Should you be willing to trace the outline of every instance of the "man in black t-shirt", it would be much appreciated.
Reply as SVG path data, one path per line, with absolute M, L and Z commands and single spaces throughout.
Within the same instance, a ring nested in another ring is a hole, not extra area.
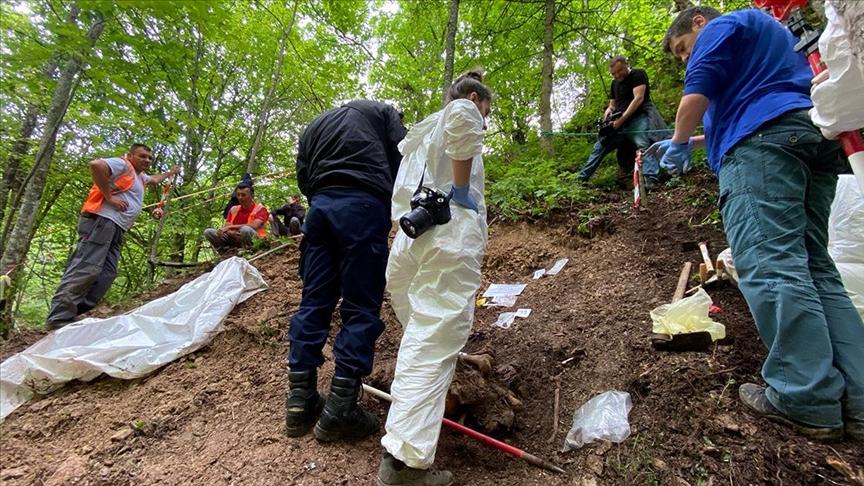
M 630 153 L 634 144 L 636 149 L 643 150 L 643 171 L 649 188 L 657 185 L 659 174 L 659 161 L 652 157 L 645 155 L 644 151 L 654 142 L 669 137 L 664 130 L 667 126 L 650 99 L 650 85 L 646 71 L 639 69 L 631 69 L 626 59 L 622 56 L 614 56 L 609 63 L 609 71 L 613 78 L 609 94 L 609 104 L 604 113 L 604 119 L 610 119 L 615 114 L 621 114 L 612 123 L 615 133 L 597 141 L 590 156 L 580 173 L 581 180 L 586 183 L 600 165 L 604 157 L 611 151 L 625 149 Z M 625 165 L 619 155 L 619 165 L 623 171 L 632 171 L 632 161 Z

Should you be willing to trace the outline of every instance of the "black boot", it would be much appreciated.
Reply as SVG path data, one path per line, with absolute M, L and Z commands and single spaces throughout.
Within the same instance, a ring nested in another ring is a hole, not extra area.
M 317 390 L 317 370 L 289 372 L 289 391 L 286 401 L 286 432 L 289 437 L 299 437 L 306 434 L 316 421 L 323 408 L 324 403 Z
M 379 422 L 376 416 L 360 408 L 357 402 L 362 383 L 359 379 L 334 376 L 331 385 L 331 390 L 319 419 L 314 428 L 313 435 L 320 441 L 326 442 L 338 440 L 357 440 L 362 439 L 376 432 L 379 427 Z

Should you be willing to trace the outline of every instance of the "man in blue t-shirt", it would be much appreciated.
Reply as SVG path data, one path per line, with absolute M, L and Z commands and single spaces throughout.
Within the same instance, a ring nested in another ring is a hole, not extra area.
M 860 440 L 864 433 L 864 326 L 849 298 L 827 250 L 827 223 L 838 174 L 849 166 L 837 143 L 824 138 L 808 117 L 811 72 L 805 59 L 793 49 L 796 39 L 783 25 L 759 10 L 743 10 L 724 15 L 708 7 L 695 7 L 682 11 L 667 31 L 663 48 L 686 64 L 684 95 L 678 109 L 673 139 L 658 143 L 650 149 L 662 155 L 661 165 L 674 171 L 688 167 L 692 147 L 707 147 L 709 166 L 718 175 L 720 190 L 719 206 L 739 276 L 739 288 L 746 299 L 768 353 L 762 371 L 767 387 L 746 383 L 739 388 L 739 396 L 747 406 L 765 416 L 791 425 L 813 439 L 838 440 L 845 434 Z M 700 120 L 704 123 L 705 136 L 691 137 Z

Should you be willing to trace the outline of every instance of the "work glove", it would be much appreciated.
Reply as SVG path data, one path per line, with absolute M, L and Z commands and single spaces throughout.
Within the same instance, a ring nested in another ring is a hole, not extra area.
M 659 147 L 657 152 L 663 155 L 658 165 L 672 175 L 676 176 L 688 173 L 691 166 L 691 143 L 676 144 L 669 140 L 659 142 L 648 149 L 650 150 L 659 144 L 664 144 L 666 148 Z
M 465 186 L 458 186 L 454 185 L 452 186 L 450 196 L 452 201 L 464 208 L 472 210 L 475 212 L 479 212 L 478 204 L 474 197 L 470 193 L 470 185 L 466 184 Z

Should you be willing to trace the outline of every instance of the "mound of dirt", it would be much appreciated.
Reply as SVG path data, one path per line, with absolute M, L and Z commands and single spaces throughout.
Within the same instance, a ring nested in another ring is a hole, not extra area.
M 722 311 L 717 317 L 731 338 L 705 352 L 665 353 L 651 349 L 649 310 L 670 300 L 683 261 L 702 261 L 692 242 L 707 241 L 714 254 L 726 247 L 721 231 L 711 222 L 713 182 L 706 177 L 649 196 L 646 209 L 637 211 L 618 196 L 582 211 L 597 211 L 587 239 L 578 228 L 584 218 L 564 213 L 538 224 L 493 225 L 484 270 L 484 283 L 528 283 L 516 306 L 533 310 L 506 330 L 492 325 L 503 308 L 480 308 L 465 352 L 495 356 L 491 372 L 461 362 L 451 393 L 455 398 L 454 417 L 562 466 L 568 474 L 555 476 L 444 429 L 437 452 L 436 465 L 454 471 L 460 484 L 542 485 L 561 484 L 847 484 L 852 480 L 830 464 L 848 464 L 852 471 L 864 465 L 864 449 L 848 442 L 829 447 L 807 441 L 786 428 L 749 415 L 737 400 L 737 385 L 758 379 L 764 351 L 743 298 L 734 286 L 708 291 Z M 354 444 L 319 445 L 311 436 L 291 440 L 284 435 L 286 331 L 301 296 L 296 249 L 255 261 L 271 288 L 235 308 L 224 332 L 205 348 L 141 380 L 98 379 L 89 384 L 77 383 L 23 406 L 0 426 L 0 480 L 4 484 L 372 484 L 381 452 L 378 437 Z M 560 453 L 574 410 L 595 395 L 614 388 L 632 395 L 631 436 L 620 445 L 602 444 Z M 372 386 L 388 390 L 402 329 L 386 304 L 382 315 L 388 327 L 378 343 Z M 325 391 L 333 370 L 331 341 L 340 324 L 337 312 L 318 386 Z M 531 280 L 533 270 L 547 268 L 560 257 L 570 260 L 560 275 Z M 384 420 L 387 404 L 365 395 L 362 403 Z M 31 334 L 0 347 L 4 356 L 39 337 Z

